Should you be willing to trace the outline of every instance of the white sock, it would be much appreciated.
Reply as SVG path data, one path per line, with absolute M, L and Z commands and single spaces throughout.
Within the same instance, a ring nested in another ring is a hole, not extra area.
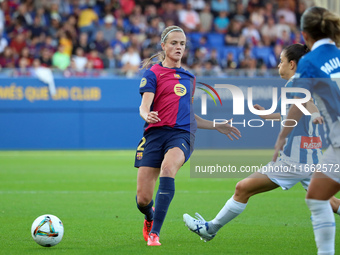
M 247 204 L 248 203 L 242 203 L 235 201 L 233 197 L 231 197 L 220 211 L 213 220 L 208 223 L 209 229 L 208 228 L 208 233 L 215 233 L 222 227 L 237 216 L 242 213 L 245 208 Z
M 333 212 L 329 200 L 324 200 L 306 199 L 307 206 L 308 206 L 312 214 L 312 221 L 315 238 L 316 243 L 318 251 L 318 255 L 333 255 L 335 251 L 335 221 Z
M 336 213 L 339 215 L 340 215 L 340 205 Z

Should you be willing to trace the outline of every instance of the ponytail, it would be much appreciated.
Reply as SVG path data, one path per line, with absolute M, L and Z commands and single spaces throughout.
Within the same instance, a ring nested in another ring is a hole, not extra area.
M 319 40 L 325 38 L 329 38 L 334 41 L 338 48 L 340 45 L 340 16 L 327 10 L 327 9 L 320 7 L 311 7 L 304 12 L 301 18 L 301 30 L 306 32 L 315 40 Z
M 323 18 L 321 22 L 321 31 L 326 34 L 335 42 L 338 47 L 340 47 L 340 18 L 338 15 L 328 11 L 323 14 Z
M 160 51 L 162 52 L 159 52 L 153 55 L 149 58 L 145 59 L 142 61 L 142 65 L 141 69 L 144 69 L 149 67 L 149 66 L 154 64 L 158 62 L 162 62 L 165 58 L 165 54 L 164 51 Z M 152 60 L 157 57 L 158 57 L 158 60 L 156 61 L 152 61 Z

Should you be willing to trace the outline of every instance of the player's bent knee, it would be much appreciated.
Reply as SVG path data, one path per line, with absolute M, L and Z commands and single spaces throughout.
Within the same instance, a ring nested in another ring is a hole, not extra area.
M 248 196 L 249 194 L 247 186 L 244 180 L 241 181 L 240 181 L 236 184 L 235 191 L 235 195 L 238 196 Z
M 143 194 L 138 194 L 137 192 L 137 202 L 139 206 L 143 207 L 149 205 L 149 204 L 151 201 L 152 200 L 152 196 L 150 197 Z
M 235 189 L 235 194 L 242 194 L 244 190 L 243 184 L 242 181 L 240 181 L 236 184 Z
M 176 172 L 177 172 L 175 168 L 169 165 L 165 164 L 163 164 L 161 169 L 160 176 L 165 177 L 170 177 L 174 178 L 176 174 Z

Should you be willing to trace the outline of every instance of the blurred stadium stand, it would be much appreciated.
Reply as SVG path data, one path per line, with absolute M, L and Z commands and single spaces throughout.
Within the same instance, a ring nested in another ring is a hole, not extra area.
M 221 10 L 215 9 L 209 11 L 212 6 L 216 6 L 214 1 L 204 1 L 205 5 L 203 9 L 193 0 L 162 1 L 154 0 L 143 1 L 139 0 L 55 0 L 51 1 L 43 0 L 1 0 L 0 5 L 0 32 L 2 36 L 0 40 L 0 68 L 18 69 L 12 72 L 1 72 L 9 77 L 31 76 L 30 70 L 34 64 L 54 69 L 55 75 L 83 77 L 104 76 L 108 74 L 117 76 L 140 77 L 141 73 L 130 69 L 139 69 L 132 66 L 127 50 L 131 45 L 135 54 L 139 54 L 141 60 L 150 56 L 160 50 L 160 34 L 165 27 L 171 25 L 179 25 L 185 30 L 188 39 L 187 50 L 183 59 L 183 66 L 198 76 L 209 73 L 205 71 L 205 63 L 211 60 L 211 51 L 216 48 L 218 55 L 218 63 L 212 62 L 216 74 L 222 77 L 235 76 L 241 73 L 253 73 L 253 75 L 267 76 L 278 75 L 268 69 L 275 69 L 279 59 L 279 53 L 274 51 L 276 45 L 283 47 L 292 43 L 303 43 L 302 36 L 296 37 L 299 32 L 299 18 L 304 10 L 313 4 L 313 0 L 246 0 L 242 1 L 228 0 L 226 6 L 220 6 Z M 239 72 L 234 69 L 240 69 L 239 58 L 244 47 L 251 47 L 254 59 L 260 62 L 261 72 Z M 284 27 L 290 34 L 285 38 L 279 33 L 269 40 L 265 40 L 262 29 L 271 17 L 275 20 L 274 30 Z M 219 14 L 223 10 L 227 10 L 227 16 L 225 21 L 230 26 L 224 31 L 216 30 L 214 23 Z M 239 23 L 239 31 L 233 31 L 233 35 L 240 38 L 238 43 L 229 44 L 225 41 L 225 37 L 231 30 L 232 23 Z M 199 14 L 200 22 L 210 22 L 210 28 L 197 23 L 192 27 L 187 27 L 189 20 L 188 13 Z M 339 10 L 340 1 L 324 0 L 317 0 L 316 3 L 334 10 Z M 228 52 L 232 52 L 235 61 L 238 65 L 230 70 L 230 66 L 224 65 Z M 260 37 L 258 40 L 248 34 L 250 25 L 254 26 Z M 202 49 L 203 55 L 198 59 L 195 55 L 196 49 Z M 86 33 L 85 44 L 79 42 L 82 33 Z M 104 31 L 104 39 L 96 37 L 98 31 Z M 76 53 L 79 47 L 83 49 L 84 53 Z M 80 65 L 79 58 L 84 61 L 85 65 Z M 121 60 L 126 54 L 127 63 Z M 64 46 L 58 51 L 58 45 Z M 69 61 L 63 64 L 59 61 Z
M 139 80 L 144 70 L 138 70 L 141 60 L 149 57 L 160 50 L 160 34 L 166 26 L 179 25 L 185 30 L 187 37 L 187 48 L 182 60 L 183 67 L 194 73 L 198 80 L 211 77 L 220 77 L 222 82 L 246 78 L 252 84 L 263 80 L 277 79 L 267 86 L 282 86 L 284 81 L 278 78 L 277 66 L 282 48 L 293 43 L 304 43 L 299 30 L 299 19 L 304 10 L 314 3 L 340 13 L 340 1 L 326 0 L 228 0 L 226 7 L 228 28 L 220 33 L 214 29 L 214 20 L 222 10 L 209 10 L 214 0 L 206 1 L 203 9 L 196 5 L 194 0 L 161 1 L 153 0 L 0 0 L 0 123 L 0 149 L 134 149 L 142 135 L 143 122 L 138 113 L 140 98 L 138 91 Z M 241 130 L 244 135 L 241 142 L 227 143 L 217 134 L 197 142 L 197 148 L 272 148 L 277 131 L 266 127 L 264 134 L 255 135 L 246 127 Z M 46 84 L 39 80 L 37 68 L 48 68 L 52 70 L 57 94 L 52 97 Z M 204 22 L 210 21 L 208 28 L 198 23 L 189 28 L 186 22 L 178 18 L 189 12 L 196 12 Z M 242 68 L 241 63 L 245 49 L 250 49 L 249 57 L 256 61 L 256 68 Z M 263 98 L 255 102 L 270 107 L 271 98 Z M 237 42 L 231 43 L 225 41 L 226 34 L 232 34 Z M 272 36 L 269 40 L 265 39 L 265 32 L 271 29 Z M 206 62 L 212 63 L 212 70 L 206 70 Z M 270 19 L 275 20 L 272 28 L 267 26 Z M 198 96 L 197 101 L 195 110 L 200 112 Z M 236 23 L 236 30 L 232 32 L 231 25 Z M 226 108 L 222 111 L 230 113 L 232 108 Z M 286 30 L 286 35 L 277 31 Z M 246 118 L 254 117 L 247 114 Z M 266 31 L 262 29 L 266 25 Z

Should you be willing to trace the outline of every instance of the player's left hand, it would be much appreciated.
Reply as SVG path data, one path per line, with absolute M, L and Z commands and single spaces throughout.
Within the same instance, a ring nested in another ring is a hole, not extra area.
M 323 124 L 324 122 L 324 120 L 322 116 L 320 116 L 313 119 L 313 124 Z
M 275 144 L 274 148 L 275 150 L 274 149 L 274 154 L 272 160 L 274 162 L 276 162 L 277 159 L 279 154 L 280 150 L 283 150 L 283 147 L 286 142 L 285 138 L 283 138 L 279 135 Z
M 221 133 L 227 135 L 228 138 L 233 141 L 233 137 L 238 140 L 241 135 L 240 131 L 235 127 L 233 127 L 227 123 L 225 124 L 216 125 L 216 130 L 217 130 Z M 229 123 L 232 119 L 228 121 Z

